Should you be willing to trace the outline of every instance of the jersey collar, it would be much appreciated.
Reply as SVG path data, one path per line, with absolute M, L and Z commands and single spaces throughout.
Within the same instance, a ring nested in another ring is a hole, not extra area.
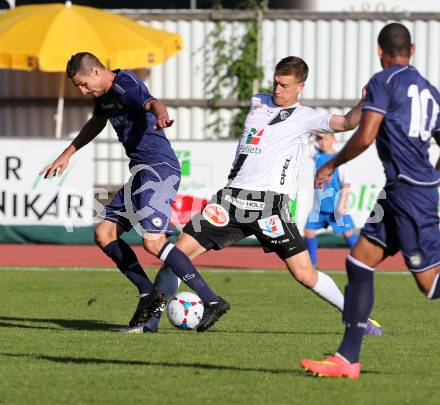
M 283 109 L 294 108 L 298 107 L 300 105 L 299 101 L 294 104 L 285 107 L 281 107 L 273 103 L 272 98 L 273 97 L 270 97 L 269 102 L 269 106 L 272 108 L 279 108 L 283 110 Z

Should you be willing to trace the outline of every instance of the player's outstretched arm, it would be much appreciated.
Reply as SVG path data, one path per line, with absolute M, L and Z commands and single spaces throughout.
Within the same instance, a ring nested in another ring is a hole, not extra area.
M 380 126 L 384 118 L 383 114 L 371 111 L 365 111 L 361 117 L 359 128 L 347 142 L 337 155 L 319 169 L 316 174 L 315 186 L 323 188 L 325 183 L 329 183 L 333 172 L 335 168 L 355 158 L 368 148 L 376 139 Z
M 169 127 L 173 125 L 174 121 L 169 118 L 168 112 L 166 106 L 158 100 L 151 100 L 145 104 L 145 111 L 151 111 L 156 117 L 157 121 L 155 125 L 155 129 L 161 129 Z
M 44 175 L 45 178 L 51 177 L 55 175 L 61 176 L 67 167 L 71 156 L 82 147 L 89 143 L 91 141 L 102 131 L 106 124 L 107 120 L 106 118 L 93 116 L 83 127 L 78 135 L 66 149 L 50 164 L 45 167 L 40 171 L 39 176 Z
M 329 123 L 332 130 L 336 132 L 342 132 L 351 130 L 358 126 L 361 117 L 362 109 L 362 100 L 360 100 L 357 105 L 344 115 L 332 115 Z
M 366 85 L 362 90 L 362 97 L 355 107 L 354 107 L 348 112 L 344 115 L 332 115 L 330 119 L 330 127 L 333 131 L 338 132 L 342 132 L 351 130 L 357 127 L 359 124 L 362 112 L 362 107 L 363 101 L 366 96 Z

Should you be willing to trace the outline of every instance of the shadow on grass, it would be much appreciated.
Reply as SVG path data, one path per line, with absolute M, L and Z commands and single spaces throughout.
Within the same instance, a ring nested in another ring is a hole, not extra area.
M 274 330 L 235 330 L 233 329 L 229 330 L 225 330 L 213 329 L 215 330 L 210 330 L 204 333 L 217 333 L 238 334 L 260 334 L 293 335 L 325 335 L 342 336 L 343 332 L 331 331 L 321 331 L 317 332 L 296 330 L 289 331 L 283 330 L 284 331 Z
M 78 320 L 72 319 L 35 318 L 23 317 L 12 317 L 0 316 L 0 327 L 9 327 L 30 329 L 59 330 L 59 328 L 44 326 L 40 326 L 20 324 L 13 322 L 45 323 L 51 323 L 65 329 L 78 330 L 101 331 L 112 331 L 124 327 L 124 325 L 115 324 L 111 324 L 98 320 L 88 320 L 82 319 Z
M 43 318 L 19 317 L 14 317 L 0 316 L 0 328 L 20 328 L 25 329 L 56 330 L 64 329 L 77 330 L 100 331 L 116 331 L 122 328 L 126 327 L 126 325 L 108 323 L 98 320 L 86 320 Z M 231 335 L 236 334 L 256 334 L 297 335 L 335 335 L 340 336 L 343 332 L 324 331 L 320 332 L 302 331 L 256 330 L 238 330 L 234 329 L 228 330 L 221 330 L 215 329 L 204 332 L 207 333 L 219 333 Z M 168 328 L 164 327 L 160 330 L 165 334 L 181 334 L 182 330 L 178 330 L 174 328 Z M 16 322 L 41 323 L 49 323 L 58 325 L 58 327 L 31 325 Z M 191 334 L 194 331 L 189 331 Z M 185 333 L 189 332 L 183 331 Z
M 64 356 L 53 356 L 32 354 L 14 353 L 0 353 L 1 356 L 21 358 L 27 358 L 37 360 L 48 361 L 58 363 L 84 365 L 118 365 L 141 366 L 162 367 L 179 368 L 199 370 L 235 371 L 244 372 L 260 372 L 274 374 L 299 374 L 304 375 L 303 370 L 287 369 L 276 369 L 255 367 L 255 368 L 201 363 L 192 363 L 170 362 L 134 360 L 103 359 L 95 358 L 80 358 Z

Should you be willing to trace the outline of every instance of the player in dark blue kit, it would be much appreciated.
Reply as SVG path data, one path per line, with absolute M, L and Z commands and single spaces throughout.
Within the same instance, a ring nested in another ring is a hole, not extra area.
M 393 255 L 400 250 L 421 291 L 430 299 L 440 298 L 440 238 L 438 208 L 439 204 L 438 186 L 440 182 L 440 159 L 434 168 L 430 163 L 428 153 L 431 135 L 440 146 L 440 93 L 408 62 L 416 47 L 411 42 L 410 33 L 403 24 L 393 23 L 382 28 L 378 38 L 380 58 L 383 70 L 373 76 L 369 82 L 359 128 L 341 151 L 317 172 L 316 182 L 319 186 L 329 181 L 336 167 L 358 156 L 376 140 L 376 146 L 385 171 L 386 181 L 384 188 L 369 219 L 361 231 L 361 235 L 346 261 L 348 281 L 345 291 L 343 318 L 346 328 L 342 342 L 336 354 L 322 361 L 301 360 L 301 365 L 307 370 L 319 376 L 358 378 L 360 374 L 359 357 L 364 329 L 374 301 L 374 289 L 373 284 L 374 268 L 388 256 Z
M 78 135 L 56 160 L 39 172 L 47 177 L 62 174 L 68 165 L 72 155 L 95 138 L 103 129 L 109 120 L 130 159 L 129 165 L 131 176 L 127 184 L 120 189 L 110 204 L 106 206 L 104 219 L 96 226 L 95 239 L 98 246 L 112 259 L 123 274 L 138 288 L 140 297 L 136 310 L 128 326 L 143 325 L 152 315 L 155 310 L 163 304 L 165 291 L 160 291 L 160 280 L 154 285 L 147 277 L 131 247 L 120 238 L 122 234 L 134 227 L 141 233 L 145 250 L 161 259 L 179 277 L 201 297 L 205 307 L 205 313 L 202 320 L 207 328 L 229 307 L 227 303 L 211 291 L 186 255 L 165 238 L 173 232 L 170 225 L 172 206 L 180 181 L 180 165 L 172 148 L 162 129 L 172 125 L 165 106 L 151 95 L 142 81 L 131 72 L 126 70 L 109 71 L 93 54 L 82 52 L 73 56 L 67 64 L 66 73 L 73 83 L 85 95 L 92 95 L 95 104 L 93 116 L 83 127 Z M 169 281 L 163 285 L 170 285 Z
M 353 232 L 355 226 L 352 218 L 347 212 L 347 201 L 350 184 L 350 181 L 345 166 L 341 166 L 335 170 L 330 184 L 325 184 L 324 190 L 319 189 L 315 189 L 313 206 L 304 229 L 304 234 L 307 247 L 313 266 L 318 267 L 317 257 L 318 241 L 316 234 L 317 230 L 331 226 L 335 234 L 342 234 L 349 247 L 352 248 L 356 242 L 358 237 Z M 333 147 L 336 140 L 335 134 L 329 133 L 316 133 L 316 139 L 318 146 L 313 157 L 314 158 L 316 171 L 337 154 Z

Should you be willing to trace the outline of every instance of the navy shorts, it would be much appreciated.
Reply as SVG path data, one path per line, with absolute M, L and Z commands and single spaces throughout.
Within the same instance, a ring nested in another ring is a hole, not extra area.
M 140 225 L 142 232 L 171 234 L 174 232 L 170 222 L 172 207 L 180 182 L 180 170 L 164 162 L 151 165 L 144 164 L 131 167 L 130 171 L 132 174 L 129 180 L 117 193 L 113 199 L 105 208 L 105 219 L 119 224 L 127 232 L 136 225 Z
M 440 238 L 438 209 L 439 203 L 439 194 L 437 188 L 416 186 L 404 183 L 397 183 L 385 188 L 377 201 L 376 205 L 367 222 L 361 230 L 361 234 L 373 243 L 383 247 L 387 255 L 393 255 L 401 250 L 408 269 L 413 272 L 420 272 L 425 271 L 440 264 Z
M 309 215 L 307 222 L 305 226 L 306 229 L 316 230 L 324 228 L 325 229 L 330 225 L 332 228 L 334 233 L 339 234 L 349 231 L 354 229 L 355 225 L 351 216 L 347 214 L 336 218 L 334 213 L 319 212 L 312 211 Z

